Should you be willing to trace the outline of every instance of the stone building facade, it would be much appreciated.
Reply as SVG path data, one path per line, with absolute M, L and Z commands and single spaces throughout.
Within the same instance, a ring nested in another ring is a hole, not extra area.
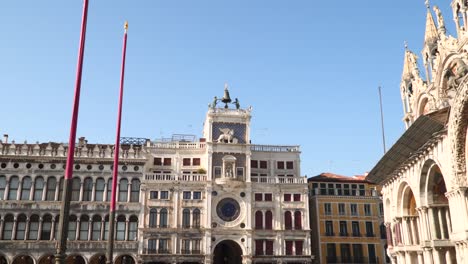
M 229 108 L 224 96 L 225 107 L 217 107 L 218 99 L 210 106 L 205 119 L 202 137 L 198 140 L 180 135 L 168 141 L 135 140 L 131 142 L 122 142 L 122 152 L 119 174 L 115 251 L 114 256 L 117 263 L 312 263 L 306 178 L 300 174 L 300 151 L 298 146 L 255 145 L 250 143 L 251 108 L 241 109 L 236 99 L 236 109 Z M 63 177 L 67 145 L 54 143 L 19 144 L 3 140 L 0 147 L 0 264 L 22 264 L 51 263 L 57 231 L 61 192 L 60 182 Z M 70 229 L 68 235 L 68 263 L 103 263 L 108 229 L 108 212 L 112 171 L 113 145 L 89 144 L 81 138 L 76 153 L 72 195 Z
M 381 159 L 368 175 L 368 179 L 383 185 L 383 196 L 388 242 L 388 251 L 393 263 L 468 263 L 468 235 L 467 176 L 466 172 L 467 160 L 468 86 L 467 72 L 468 46 L 467 17 L 468 5 L 466 1 L 453 0 L 451 5 L 457 36 L 447 35 L 444 19 L 439 9 L 434 5 L 435 20 L 429 5 L 427 5 L 426 29 L 422 57 L 425 74 L 425 78 L 420 74 L 417 55 L 406 47 L 401 84 L 401 94 L 405 114 L 403 118 L 407 129 L 394 145 Z
M 310 218 L 312 238 L 312 249 L 316 255 L 317 263 L 389 263 L 390 261 L 385 252 L 386 242 L 386 230 L 383 220 L 383 204 L 376 184 L 367 181 L 364 176 L 347 177 L 330 173 L 324 173 L 308 179 L 309 189 Z

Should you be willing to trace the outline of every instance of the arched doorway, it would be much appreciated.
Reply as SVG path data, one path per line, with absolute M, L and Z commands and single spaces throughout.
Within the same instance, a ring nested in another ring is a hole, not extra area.
M 225 240 L 219 243 L 218 243 L 216 247 L 215 247 L 213 259 L 213 264 L 241 264 L 242 262 L 242 250 L 240 246 L 235 242 L 231 240 Z
M 13 264 L 34 264 L 34 260 L 29 256 L 25 255 L 21 255 L 16 257 L 15 258 L 12 263 Z
M 132 256 L 126 255 L 122 255 L 116 258 L 118 259 L 115 260 L 115 264 L 135 264 L 135 262 Z

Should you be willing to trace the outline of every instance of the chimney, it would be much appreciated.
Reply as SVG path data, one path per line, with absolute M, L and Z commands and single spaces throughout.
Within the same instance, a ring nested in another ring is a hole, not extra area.
M 3 136 L 4 138 L 4 142 L 5 144 L 8 143 L 8 134 L 4 134 Z

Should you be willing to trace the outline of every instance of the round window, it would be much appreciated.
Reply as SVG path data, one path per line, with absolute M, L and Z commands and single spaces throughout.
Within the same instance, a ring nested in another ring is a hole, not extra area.
M 240 212 L 240 208 L 239 203 L 235 200 L 231 198 L 224 198 L 218 203 L 216 208 L 217 214 L 221 219 L 228 222 L 233 221 L 239 217 Z

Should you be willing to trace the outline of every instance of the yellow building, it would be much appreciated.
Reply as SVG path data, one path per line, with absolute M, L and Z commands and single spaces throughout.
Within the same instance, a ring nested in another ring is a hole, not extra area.
M 391 263 L 385 254 L 386 242 L 385 226 L 383 224 L 383 206 L 381 198 L 378 194 L 378 186 L 365 180 L 365 176 L 346 177 L 329 173 L 324 173 L 308 179 L 309 193 L 310 219 L 312 246 L 312 252 L 314 252 L 319 263 Z

